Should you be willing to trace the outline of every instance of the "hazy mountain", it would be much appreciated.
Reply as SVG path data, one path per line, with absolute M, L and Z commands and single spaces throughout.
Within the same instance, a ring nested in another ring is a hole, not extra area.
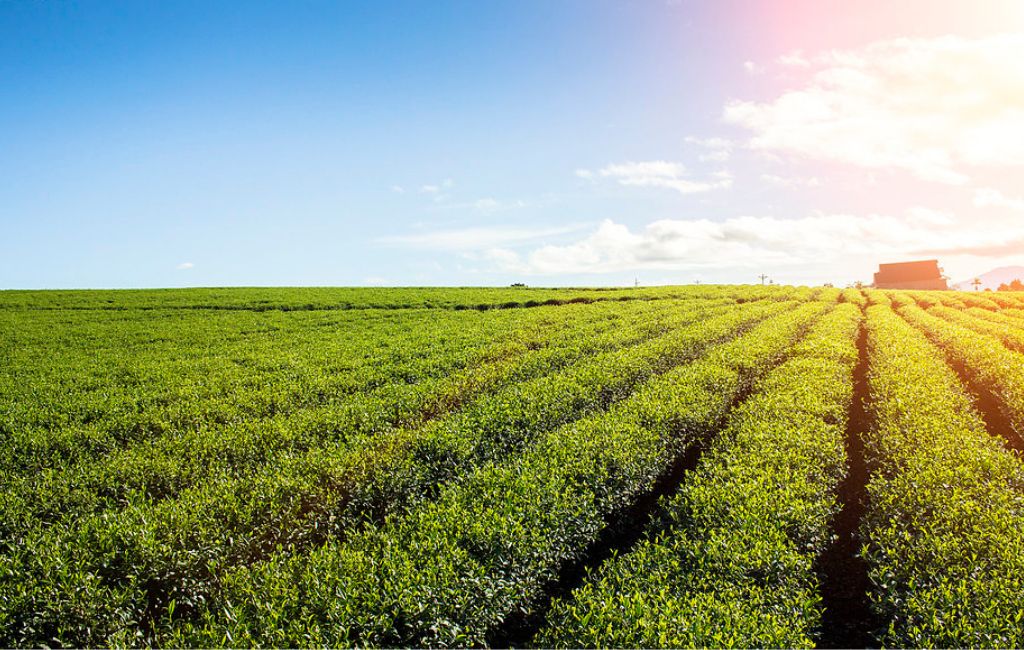
M 989 289 L 996 290 L 1000 284 L 1007 283 L 1015 279 L 1020 279 L 1024 282 L 1024 266 L 1008 266 L 994 269 L 978 276 L 982 283 L 980 290 Z M 966 291 L 973 291 L 974 289 L 972 282 L 974 278 L 969 278 L 965 280 L 954 284 L 953 288 Z

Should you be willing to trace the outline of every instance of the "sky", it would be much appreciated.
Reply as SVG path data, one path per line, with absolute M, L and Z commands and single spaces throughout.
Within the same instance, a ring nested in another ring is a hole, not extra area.
M 1017 0 L 770 0 L 366 2 L 181 2 L 0 0 L 0 288 L 236 286 L 583 285 L 754 283 L 762 273 L 778 284 L 867 283 L 881 262 L 936 258 L 954 281 L 1024 260 L 1024 3 Z

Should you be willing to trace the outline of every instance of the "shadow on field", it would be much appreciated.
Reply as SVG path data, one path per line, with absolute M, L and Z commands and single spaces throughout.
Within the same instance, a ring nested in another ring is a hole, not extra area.
M 1001 439 L 1008 448 L 1014 450 L 1018 456 L 1024 455 L 1024 439 L 1014 428 L 1002 407 L 1000 398 L 987 386 L 972 378 L 970 374 L 961 362 L 947 358 L 949 365 L 956 373 L 973 398 L 974 406 L 984 422 L 986 431 L 993 437 Z
M 703 452 L 726 424 L 727 417 L 696 437 L 695 442 L 678 456 L 667 471 L 662 474 L 652 488 L 631 505 L 613 516 L 599 535 L 598 539 L 586 549 L 579 559 L 562 567 L 557 578 L 551 581 L 545 590 L 543 598 L 533 604 L 528 613 L 518 613 L 511 616 L 488 638 L 488 648 L 515 648 L 530 647 L 532 640 L 545 624 L 547 615 L 554 600 L 565 597 L 582 585 L 589 574 L 614 555 L 625 555 L 644 538 L 662 529 L 657 519 L 665 513 L 659 508 L 661 498 L 675 494 L 689 473 L 696 468 Z M 729 412 L 748 398 L 756 388 L 756 383 L 748 377 L 726 411 Z
M 864 455 L 863 434 L 871 425 L 867 409 L 868 394 L 867 375 L 868 360 L 866 326 L 862 323 L 857 343 L 859 356 L 853 375 L 854 389 L 845 438 L 848 472 L 840 486 L 838 496 L 842 508 L 833 523 L 833 542 L 819 558 L 816 567 L 821 580 L 821 587 L 824 610 L 818 648 L 856 648 L 877 647 L 875 634 L 881 623 L 871 608 L 868 596 L 871 587 L 867 562 L 857 554 L 861 544 L 858 527 L 865 510 L 868 473 Z
M 556 599 L 568 596 L 574 590 L 583 585 L 589 571 L 597 568 L 614 555 L 621 555 L 627 553 L 650 532 L 652 520 L 660 513 L 658 507 L 660 498 L 675 493 L 687 474 L 696 467 L 707 441 L 703 439 L 685 451 L 659 479 L 653 488 L 629 507 L 621 511 L 603 530 L 596 541 L 590 545 L 579 559 L 562 567 L 557 578 L 546 589 L 543 601 L 535 605 L 529 614 L 516 614 L 509 618 L 488 641 L 488 648 L 516 648 L 529 647 L 534 637 L 543 626 L 552 603 Z

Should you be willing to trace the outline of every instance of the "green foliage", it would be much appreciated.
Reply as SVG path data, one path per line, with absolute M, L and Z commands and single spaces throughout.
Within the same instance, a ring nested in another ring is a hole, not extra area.
M 339 543 L 330 542 L 306 555 L 287 555 L 231 572 L 219 597 L 209 604 L 199 625 L 184 624 L 163 641 L 172 645 L 238 644 L 243 645 L 480 645 L 514 612 L 528 612 L 561 567 L 579 557 L 612 517 L 645 492 L 676 457 L 715 428 L 740 390 L 783 356 L 798 332 L 824 310 L 822 303 L 810 303 L 768 320 L 732 342 L 711 349 L 702 360 L 673 369 L 605 412 L 550 431 L 524 452 L 487 463 L 425 504 Z M 268 628 L 266 620 L 282 623 Z
M 655 300 L 699 296 L 717 296 L 733 292 L 733 287 L 710 285 L 681 287 L 605 288 L 562 288 L 554 289 L 521 287 L 503 288 L 460 287 L 456 288 L 217 288 L 183 289 L 36 291 L 14 290 L 0 291 L 0 310 L 90 310 L 139 312 L 144 310 L 235 311 L 257 312 L 286 311 L 447 309 L 458 310 L 482 310 L 605 301 Z M 805 290 L 796 288 L 751 286 L 743 289 L 744 297 L 758 298 L 806 294 Z
M 863 291 L 866 298 L 868 305 L 879 305 L 877 304 L 888 305 L 892 303 L 888 293 L 884 291 L 873 289 L 867 289 Z
M 869 307 L 868 327 L 871 370 L 869 380 L 875 425 L 867 438 L 868 461 L 873 472 L 868 487 L 870 505 L 863 526 L 876 606 L 889 625 L 885 644 L 912 647 L 1016 647 L 1024 643 L 1024 626 L 1019 613 L 1024 609 L 1024 471 L 1019 460 L 985 432 L 984 425 L 952 370 L 943 362 L 941 352 L 887 307 Z M 932 319 L 915 307 L 904 307 L 903 313 L 917 323 Z
M 1005 304 L 1004 300 L 999 296 L 993 293 L 983 296 L 968 292 L 959 292 L 954 295 L 964 306 L 982 308 L 992 310 L 998 310 Z
M 354 437 L 369 446 L 390 425 L 407 424 L 408 402 L 367 401 L 361 393 L 325 413 L 322 408 L 264 421 L 253 420 L 161 436 L 148 445 L 133 445 L 78 462 L 68 461 L 39 475 L 26 475 L 11 483 L 2 500 L 6 538 L 35 552 L 11 572 L 19 579 L 25 616 L 59 619 L 63 601 L 49 594 L 53 590 L 97 592 L 90 633 L 103 630 L 102 621 L 116 623 L 123 609 L 137 620 L 175 600 L 184 612 L 204 595 L 199 587 L 213 576 L 212 565 L 265 552 L 280 543 L 291 543 L 294 531 L 321 537 L 326 532 L 307 516 L 313 503 L 323 513 L 337 500 L 336 481 L 324 481 L 327 462 Z M 723 304 L 697 300 L 689 311 L 667 301 L 664 306 L 608 309 L 602 305 L 559 307 L 570 315 L 582 309 L 597 314 L 573 319 L 578 326 L 549 326 L 540 318 L 546 310 L 527 310 L 526 332 L 477 328 L 477 337 L 507 339 L 497 346 L 488 345 L 456 384 L 443 377 L 442 396 L 456 386 L 468 397 L 489 383 L 480 381 L 494 365 L 512 372 L 494 374 L 501 384 L 523 386 L 530 374 L 544 374 L 597 352 L 659 336 L 680 319 L 676 312 L 691 313 Z M 483 318 L 472 311 L 458 317 L 466 326 Z M 58 569 L 74 571 L 48 588 Z M 437 329 L 421 331 L 416 343 L 424 344 Z M 100 574 L 106 587 L 101 593 L 90 586 Z M 422 410 L 435 408 L 433 400 L 412 402 Z M 103 638 L 67 636 L 79 644 Z M 289 451 L 278 463 L 268 451 Z M 507 346 L 523 336 L 528 344 Z M 388 386 L 413 386 L 402 380 Z
M 951 314 L 941 309 L 936 309 L 936 316 L 913 305 L 906 305 L 898 312 L 911 323 L 923 331 L 945 352 L 949 359 L 966 373 L 972 385 L 992 393 L 998 402 L 1000 410 L 1017 438 L 1024 436 L 1024 356 L 1005 347 L 1003 342 L 1012 341 L 1016 345 L 1024 343 L 1019 333 L 967 316 L 963 318 L 955 316 L 956 323 L 945 320 Z M 957 323 L 967 324 L 970 328 Z
M 975 331 L 980 334 L 987 335 L 999 340 L 1001 344 L 1017 352 L 1024 352 L 1024 331 L 1022 325 L 998 312 L 993 312 L 978 308 L 974 308 L 964 311 L 940 305 L 927 309 L 928 313 L 943 320 Z
M 143 629 L 174 604 L 177 616 L 185 616 L 202 603 L 227 565 L 252 562 L 283 549 L 317 544 L 368 516 L 377 518 L 435 493 L 438 485 L 491 456 L 510 453 L 544 430 L 604 408 L 627 395 L 634 387 L 735 329 L 788 307 L 787 302 L 759 301 L 742 291 L 737 297 L 748 304 L 728 310 L 736 299 L 717 291 L 712 298 L 609 303 L 481 313 L 457 311 L 433 313 L 434 321 L 454 325 L 456 353 L 476 355 L 447 376 L 409 383 L 407 374 L 380 387 L 385 391 L 413 389 L 414 400 L 388 401 L 388 395 L 355 392 L 331 407 L 283 411 L 269 418 L 240 418 L 212 426 L 170 431 L 100 453 L 81 454 L 39 474 L 12 474 L 0 505 L 10 546 L 33 549 L 33 554 L 12 556 L 10 572 L 19 595 L 9 612 L 16 638 L 80 644 L 101 643 L 128 618 Z M 416 329 L 415 318 L 401 328 L 411 340 L 405 342 L 385 328 L 371 343 L 443 365 L 453 354 L 432 345 L 438 327 Z M 86 593 L 89 625 L 64 621 L 69 595 Z M 315 354 L 305 362 L 315 368 L 322 358 L 314 346 L 294 338 L 277 341 L 272 342 L 295 355 L 290 343 Z M 298 326 L 299 333 L 333 342 L 340 332 L 332 326 L 311 331 Z M 304 318 L 306 313 L 260 312 L 258 319 Z M 366 341 L 354 346 L 354 357 L 376 358 Z M 484 347 L 475 353 L 464 337 L 475 335 Z M 217 349 L 211 342 L 203 359 L 216 358 Z M 494 328 L 512 317 L 515 328 Z M 687 330 L 679 325 L 707 318 Z M 145 310 L 139 320 L 153 320 L 152 312 Z
M 847 288 L 842 291 L 840 300 L 854 305 L 862 309 L 867 306 L 868 300 L 865 294 L 861 289 Z
M 755 394 L 731 414 L 727 427 L 702 457 L 693 477 L 683 484 L 678 494 L 662 504 L 663 513 L 647 538 L 629 553 L 609 560 L 568 598 L 556 603 L 536 642 L 542 646 L 575 647 L 810 647 L 821 616 L 813 561 L 829 541 L 828 523 L 837 510 L 834 492 L 846 469 L 842 437 L 852 393 L 852 371 L 857 359 L 856 337 L 861 310 L 845 304 L 820 321 L 803 341 L 791 350 L 791 358 L 768 376 Z
M 845 463 L 842 442 L 857 354 L 854 338 L 865 305 L 871 315 L 871 501 L 864 531 L 879 610 L 890 626 L 884 642 L 902 645 L 1021 645 L 1023 480 L 1019 460 L 988 434 L 943 356 L 917 330 L 925 332 L 976 390 L 986 389 L 1018 432 L 1024 423 L 1022 359 L 1024 300 L 1012 295 L 756 286 L 699 286 L 632 289 L 229 289 L 0 293 L 0 646 L 290 645 L 481 645 L 498 641 L 513 621 L 547 610 L 553 584 L 619 526 L 647 527 L 639 544 L 595 567 L 578 590 L 556 601 L 536 643 L 556 645 L 809 646 L 816 638 L 822 609 L 813 563 L 827 541 Z M 699 447 L 705 452 L 650 519 L 632 520 L 672 467 Z

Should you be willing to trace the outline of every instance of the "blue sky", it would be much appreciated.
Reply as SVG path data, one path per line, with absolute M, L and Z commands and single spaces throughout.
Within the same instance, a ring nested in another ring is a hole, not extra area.
M 1024 101 L 1007 87 L 1022 75 L 1013 59 L 1024 20 L 1009 2 L 954 3 L 942 12 L 911 1 L 896 13 L 884 3 L 682 2 L 304 2 L 286 3 L 0 2 L 0 288 L 268 285 L 501 285 L 521 280 L 532 285 L 749 282 L 764 271 L 781 283 L 867 280 L 875 263 L 907 255 L 940 255 L 953 275 L 1018 261 L 1016 222 L 1023 216 L 1014 120 Z M 922 106 L 949 94 L 949 62 L 998 72 L 981 89 L 992 97 L 984 119 Z M 868 110 L 862 77 L 894 84 L 885 96 L 907 96 L 884 110 Z M 888 130 L 930 119 L 942 125 L 942 139 L 924 134 L 893 143 Z M 864 117 L 874 137 L 862 138 L 851 117 Z M 924 71 L 891 68 L 902 56 Z M 907 89 L 899 74 L 929 81 Z

